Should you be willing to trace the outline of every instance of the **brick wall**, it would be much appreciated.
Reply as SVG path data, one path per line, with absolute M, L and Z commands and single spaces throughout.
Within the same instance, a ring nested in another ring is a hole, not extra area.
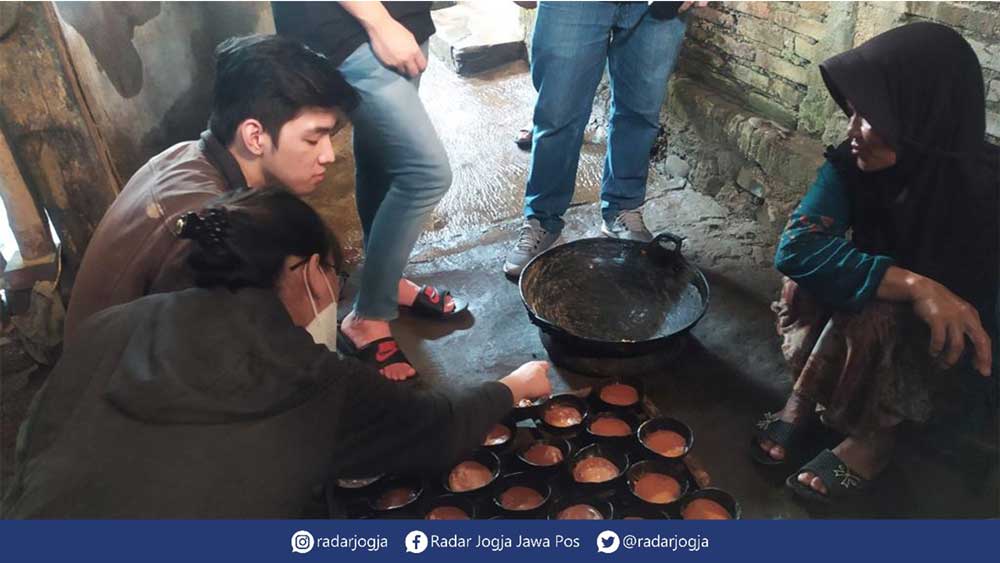
M 850 48 L 887 29 L 915 21 L 926 20 L 941 22 L 960 31 L 974 48 L 983 67 L 987 93 L 987 133 L 992 142 L 1000 142 L 1000 3 L 978 2 L 713 2 L 711 7 L 697 11 L 690 21 L 688 36 L 679 66 L 681 72 L 708 86 L 731 95 L 751 110 L 784 126 L 829 143 L 842 137 L 845 120 L 827 94 L 818 70 L 818 63 L 832 55 Z

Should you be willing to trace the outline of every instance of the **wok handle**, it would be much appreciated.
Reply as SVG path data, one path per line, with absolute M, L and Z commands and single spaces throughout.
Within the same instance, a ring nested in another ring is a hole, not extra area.
M 647 251 L 654 256 L 664 256 L 664 253 L 668 253 L 674 257 L 681 258 L 681 250 L 683 243 L 683 238 L 668 232 L 663 232 L 657 236 L 647 244 Z

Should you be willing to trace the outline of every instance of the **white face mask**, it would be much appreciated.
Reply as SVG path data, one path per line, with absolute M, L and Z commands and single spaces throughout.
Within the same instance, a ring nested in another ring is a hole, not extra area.
M 336 351 L 337 339 L 337 318 L 338 314 L 337 307 L 337 297 L 325 274 L 323 277 L 331 294 L 331 304 L 321 311 L 318 311 L 306 274 L 307 266 L 303 270 L 303 279 L 310 302 L 315 315 L 314 319 L 305 327 L 316 343 L 325 345 L 331 351 Z

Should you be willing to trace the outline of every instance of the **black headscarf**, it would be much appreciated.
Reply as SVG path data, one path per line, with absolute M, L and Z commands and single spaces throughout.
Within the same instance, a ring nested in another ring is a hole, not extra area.
M 826 154 L 846 181 L 852 202 L 854 244 L 864 252 L 893 256 L 902 267 L 938 281 L 977 307 L 989 331 L 996 334 L 996 309 L 1000 268 L 998 220 L 1000 216 L 1000 148 L 985 142 L 985 100 L 982 70 L 972 47 L 953 29 L 934 23 L 916 23 L 890 30 L 855 48 L 831 58 L 819 66 L 830 95 L 849 116 L 848 100 L 897 153 L 897 165 L 882 172 L 864 173 L 858 169 L 848 140 Z

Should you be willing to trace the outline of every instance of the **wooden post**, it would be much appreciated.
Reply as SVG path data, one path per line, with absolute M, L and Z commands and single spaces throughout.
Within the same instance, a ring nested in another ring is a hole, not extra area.
M 29 189 L 15 161 L 4 133 L 0 128 L 0 197 L 6 209 L 7 217 L 20 251 L 23 261 L 34 261 L 54 254 L 55 250 L 50 236 L 47 222 Z
M 23 2 L 16 23 L 0 42 L 0 123 L 15 161 L 19 164 L 25 183 L 48 212 L 63 245 L 64 274 L 71 281 L 87 244 L 97 224 L 119 190 L 120 182 L 115 173 L 104 142 L 88 109 L 71 62 L 55 9 L 51 2 Z
M 12 258 L 9 265 L 5 261 L 0 274 L 0 287 L 12 291 L 29 290 L 37 280 L 54 279 L 57 270 L 55 248 L 50 236 L 47 220 L 29 190 L 15 161 L 2 129 L 0 129 L 0 198 L 6 210 L 6 216 L 18 245 L 18 250 Z

